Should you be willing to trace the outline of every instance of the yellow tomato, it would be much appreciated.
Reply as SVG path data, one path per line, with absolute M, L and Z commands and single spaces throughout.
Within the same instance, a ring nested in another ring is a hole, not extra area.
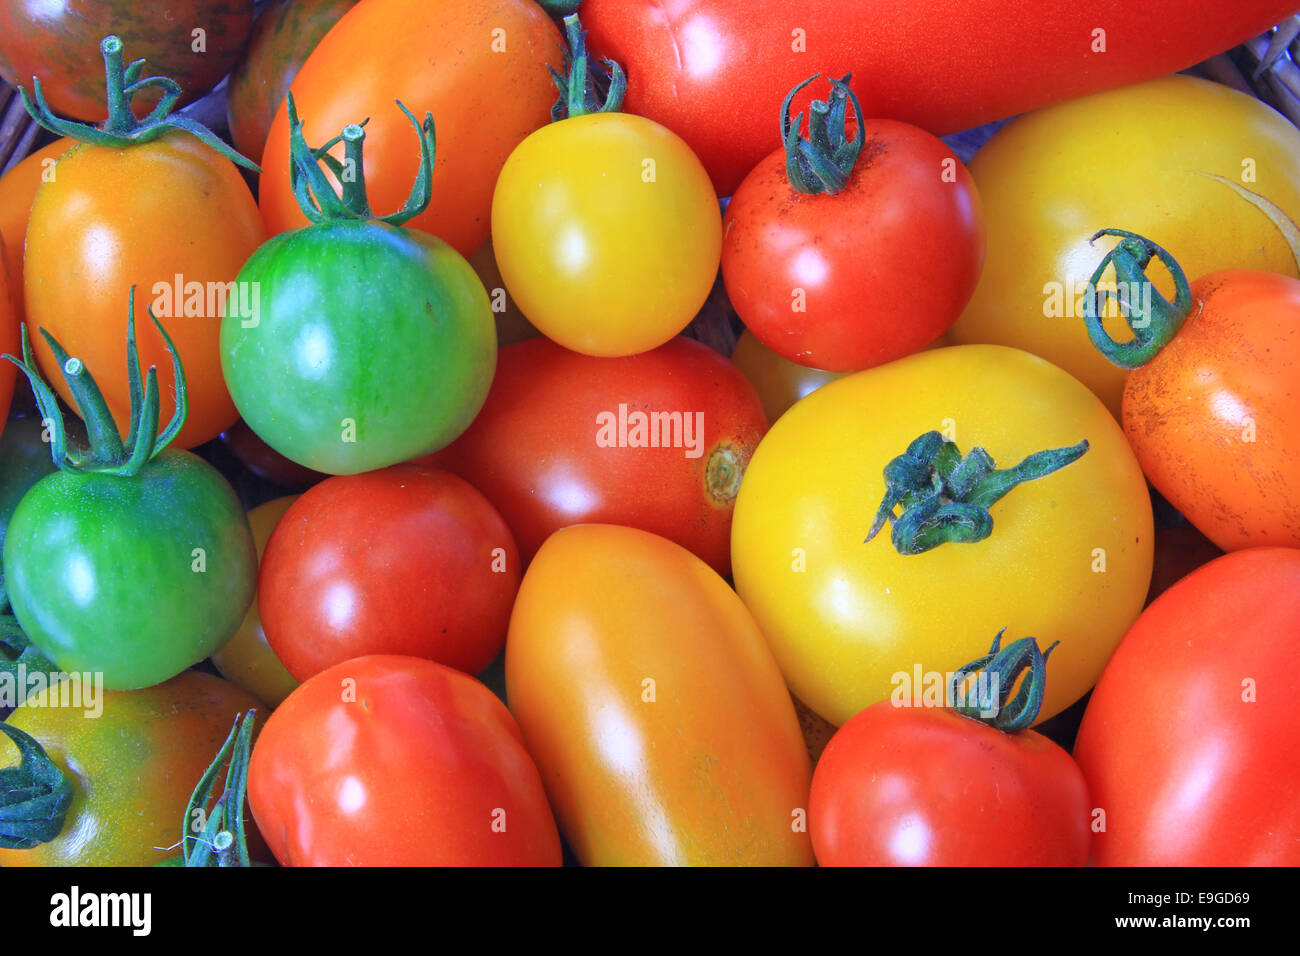
M 804 823 L 812 769 L 792 700 L 770 651 L 748 611 L 719 575 L 684 548 L 654 534 L 624 527 L 589 524 L 559 530 L 544 543 L 525 574 L 512 615 L 505 660 L 508 701 L 538 767 L 564 834 L 580 860 L 587 865 L 809 865 L 814 861 Z
M 846 374 L 804 367 L 788 360 L 768 348 L 750 330 L 745 330 L 739 338 L 731 356 L 733 361 L 755 388 L 758 393 L 769 422 L 775 422 L 791 405 L 827 383 Z
M 498 265 L 508 290 L 527 319 L 549 338 L 574 351 L 597 356 L 623 356 L 655 349 L 682 331 L 704 303 L 717 276 L 721 246 L 721 217 L 709 177 L 693 152 L 677 135 L 649 119 L 621 113 L 596 113 L 564 119 L 534 132 L 511 153 L 497 182 L 492 205 L 492 239 Z
M 794 694 L 835 725 L 898 691 L 915 703 L 935 674 L 949 674 L 987 653 L 994 636 L 1005 627 L 1008 641 L 1034 635 L 1043 647 L 1060 640 L 1049 661 L 1042 720 L 1069 706 L 1093 685 L 1110 653 L 1141 610 L 1152 568 L 1153 521 L 1145 480 L 1121 430 L 1095 395 L 1058 368 L 1023 351 L 997 346 L 958 346 L 924 352 L 832 382 L 791 407 L 760 443 L 742 482 L 733 522 L 732 555 L 736 587 L 766 636 Z M 1058 470 L 1015 487 L 991 507 L 992 532 L 980 542 L 943 544 L 917 555 L 895 551 L 889 528 L 865 542 L 885 493 L 884 468 L 929 430 L 944 433 L 964 455 L 981 446 L 1003 470 L 1036 452 L 1090 442 L 1082 456 Z
M 1126 373 L 1099 355 L 1088 339 L 1078 301 L 1083 287 L 1115 239 L 1087 240 L 1099 229 L 1114 227 L 1146 235 L 1171 252 L 1192 278 L 1220 269 L 1257 269 L 1297 276 L 1297 264 L 1286 235 L 1259 203 L 1271 203 L 1293 221 L 1300 220 L 1300 132 L 1284 117 L 1256 99 L 1211 82 L 1185 76 L 1172 76 L 1059 104 L 1021 117 L 998 132 L 968 164 L 984 203 L 988 243 L 984 269 L 975 295 L 951 331 L 955 343 L 997 343 L 1025 349 L 1061 366 L 1099 395 L 1117 418 Z M 1117 313 L 1106 321 L 1107 330 L 1120 342 L 1132 336 Z M 1161 269 L 1153 269 L 1159 291 L 1172 296 L 1172 283 Z
M 269 645 L 261 623 L 257 601 L 256 596 L 234 636 L 210 658 L 223 677 L 273 707 L 277 706 L 300 684 L 282 664 Z M 260 563 L 272 530 L 299 495 L 290 495 L 266 502 L 249 511 L 248 518 Z

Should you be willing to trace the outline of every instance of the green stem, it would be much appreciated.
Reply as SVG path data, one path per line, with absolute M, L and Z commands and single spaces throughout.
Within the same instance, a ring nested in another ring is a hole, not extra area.
M 61 833 L 73 796 L 73 789 L 63 773 L 34 738 L 6 722 L 0 722 L 0 732 L 9 737 L 19 750 L 20 760 L 17 766 L 0 769 L 0 847 L 7 849 L 29 849 L 53 840 Z
M 560 95 L 551 109 L 552 121 L 595 113 L 620 111 L 626 93 L 627 83 L 626 75 L 618 62 L 604 58 L 605 72 L 593 65 L 585 44 L 586 31 L 582 27 L 575 12 L 563 18 L 567 47 L 562 47 L 563 61 L 563 73 L 547 66 Z
M 1118 244 L 1105 255 L 1089 280 L 1092 295 L 1085 298 L 1084 318 L 1089 337 L 1095 347 L 1110 361 L 1121 368 L 1134 369 L 1151 360 L 1176 334 L 1193 309 L 1194 302 L 1187 276 L 1172 255 L 1156 243 L 1137 234 L 1117 229 L 1102 229 L 1090 238 L 1090 245 L 1103 235 L 1121 238 Z M 1118 303 L 1120 312 L 1133 334 L 1132 341 L 1117 343 L 1105 330 L 1102 319 L 1106 304 L 1113 297 Z M 1145 271 L 1154 256 L 1159 259 L 1169 271 L 1175 285 L 1175 299 L 1171 302 L 1155 290 Z M 1118 291 L 1098 289 L 1098 284 L 1107 268 L 1114 265 Z
M 865 541 L 870 542 L 887 522 L 891 523 L 894 548 L 902 555 L 919 554 L 946 543 L 971 543 L 983 540 L 992 533 L 993 523 L 989 508 L 1021 483 L 1049 475 L 1080 458 L 1089 448 L 1086 440 L 1072 447 L 1036 452 L 1012 468 L 997 470 L 993 460 L 981 446 L 963 458 L 957 446 L 934 430 L 917 437 L 903 454 L 889 462 L 883 471 L 887 490 Z M 899 505 L 904 510 L 897 516 L 894 511 Z
M 864 119 L 859 101 L 849 85 L 851 73 L 839 79 L 830 79 L 832 91 L 828 101 L 813 100 L 809 108 L 809 136 L 805 139 L 800 136 L 803 114 L 798 114 L 791 122 L 790 113 L 793 100 L 797 93 L 821 75 L 815 74 L 791 89 L 782 103 L 780 122 L 782 141 L 786 151 L 786 167 L 788 180 L 794 189 L 805 194 L 836 194 L 846 187 L 865 142 Z M 845 137 L 849 102 L 853 105 L 856 130 L 852 141 Z
M 1040 711 L 1045 689 L 1046 661 L 1051 652 L 1059 645 L 1059 640 L 1041 652 L 1034 637 L 1021 638 L 1004 648 L 1000 648 L 1004 628 L 996 637 L 988 654 L 962 667 L 953 678 L 948 691 L 956 712 L 1008 733 L 1026 730 L 1034 723 Z M 1020 674 L 1027 671 L 1014 698 L 1008 700 Z M 974 679 L 975 695 L 971 694 L 969 686 Z
M 349 124 L 341 133 L 320 147 L 312 148 L 306 142 L 292 93 L 287 94 L 287 107 L 290 125 L 290 177 L 291 187 L 300 208 L 310 222 L 317 223 L 347 219 L 380 221 L 398 227 L 424 212 L 432 197 L 432 178 L 436 152 L 436 136 L 432 114 L 427 112 L 422 124 L 400 101 L 395 101 L 416 130 L 420 149 L 420 163 L 416 178 L 406 201 L 400 210 L 385 216 L 375 216 L 370 208 L 365 185 L 363 149 L 367 119 L 357 124 Z M 340 161 L 328 152 L 340 142 L 344 143 L 344 160 Z M 343 187 L 340 195 L 321 167 L 322 163 Z
M 19 91 L 27 112 L 42 126 L 58 135 L 72 138 L 85 143 L 113 148 L 121 148 L 154 140 L 173 130 L 185 130 L 227 159 L 252 171 L 260 173 L 260 168 L 221 140 L 207 128 L 187 117 L 171 112 L 183 91 L 172 79 L 162 76 L 140 78 L 145 62 L 142 58 L 124 66 L 122 41 L 111 34 L 102 41 L 100 47 L 105 69 L 107 118 L 99 127 L 59 118 L 45 100 L 39 78 L 33 76 L 33 96 L 20 86 Z M 147 89 L 162 90 L 160 101 L 144 119 L 137 119 L 130 106 L 135 94 Z
M 249 867 L 251 863 L 248 853 L 243 812 L 247 788 L 247 777 L 255 715 L 255 710 L 249 710 L 246 714 L 236 718 L 227 739 L 201 778 L 193 793 L 186 809 L 181 846 L 184 865 L 188 867 L 236 866 Z M 208 805 L 215 787 L 216 779 L 229 758 L 223 792 L 209 811 Z M 194 826 L 196 821 L 203 821 L 196 835 Z

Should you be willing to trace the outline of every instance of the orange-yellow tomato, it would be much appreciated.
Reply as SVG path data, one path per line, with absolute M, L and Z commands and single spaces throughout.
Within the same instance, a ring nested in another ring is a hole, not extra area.
M 28 156 L 0 177 L 0 239 L 4 246 L 3 262 L 8 266 L 11 293 L 19 317 L 23 316 L 23 258 L 26 232 L 31 208 L 37 190 L 43 181 L 48 181 L 54 174 L 54 165 L 60 156 L 77 144 L 73 139 L 61 138 Z
M 188 388 L 188 417 L 174 445 L 188 449 L 217 436 L 239 417 L 222 377 L 219 347 L 221 311 L 225 300 L 242 265 L 265 238 L 255 202 L 235 165 L 189 134 L 173 131 L 154 141 L 119 149 L 81 144 L 58 161 L 54 180 L 40 184 L 31 208 L 24 260 L 25 309 L 35 353 L 46 378 L 66 401 L 73 402 L 50 348 L 35 331 L 42 327 L 91 369 L 123 436 L 129 424 L 129 391 L 123 354 L 130 287 L 136 286 L 137 335 L 142 369 L 157 365 L 163 424 L 171 418 L 175 382 L 165 341 L 147 318 L 146 307 L 151 307 L 174 341 L 184 367 Z M 256 289 L 242 292 L 250 303 Z
M 810 762 L 789 692 L 754 620 L 722 578 L 686 549 L 650 533 L 624 527 L 591 524 L 560 529 L 545 542 L 526 573 L 514 608 L 506 649 L 507 696 L 566 837 L 581 861 L 590 865 L 811 865 L 812 849 L 803 825 L 811 778 Z
M 273 707 L 278 706 L 299 684 L 271 649 L 263 629 L 255 596 L 242 623 L 229 641 L 211 657 L 212 662 L 224 677 Z M 273 529 L 299 495 L 290 495 L 263 503 L 247 512 L 257 552 L 259 564 Z
M 30 698 L 10 715 L 7 721 L 35 738 L 73 786 L 73 798 L 60 836 L 29 850 L 0 849 L 0 866 L 152 866 L 180 851 L 163 849 L 179 844 L 187 805 L 196 785 L 224 742 L 237 715 L 261 706 L 256 700 L 231 683 L 201 672 L 187 671 L 165 683 L 141 690 L 114 692 L 60 699 L 89 705 L 83 707 L 51 706 L 46 690 Z M 0 739 L 0 767 L 15 765 L 19 752 L 9 741 Z M 250 820 L 250 850 L 266 852 Z

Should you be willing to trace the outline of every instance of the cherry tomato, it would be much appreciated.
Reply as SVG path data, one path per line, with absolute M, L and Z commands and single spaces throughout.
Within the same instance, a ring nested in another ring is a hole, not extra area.
M 855 716 L 833 736 L 816 768 L 809 803 L 809 827 L 818 862 L 824 866 L 1084 866 L 1089 852 L 1089 799 L 1083 775 L 1066 750 L 1035 731 L 1007 733 L 949 710 L 923 707 L 898 707 L 891 701 L 880 701 Z
M 462 479 L 427 465 L 409 464 L 357 475 L 330 478 L 307 491 L 291 506 L 275 527 L 262 560 L 257 597 L 263 626 L 274 653 L 297 680 L 304 680 L 338 662 L 373 653 L 400 654 L 430 658 L 471 674 L 481 672 L 501 650 L 521 572 L 517 550 L 506 524 L 483 496 Z
M 1018 350 L 995 346 L 960 346 L 927 351 L 832 382 L 797 403 L 773 427 L 757 448 L 740 490 L 731 536 L 735 585 L 770 643 L 793 693 L 830 722 L 841 725 L 862 709 L 890 696 L 893 674 L 915 670 L 950 672 L 986 652 L 988 636 L 1003 629 L 1060 640 L 1041 715 L 1045 720 L 1074 702 L 1092 686 L 1113 649 L 1141 609 L 1151 574 L 1153 521 L 1146 483 L 1120 428 L 1094 395 L 1057 367 Z M 886 495 L 885 469 L 919 438 L 933 431 L 953 442 L 964 457 L 983 447 L 999 469 L 1011 468 L 1033 453 L 1089 446 L 1080 457 L 1057 470 L 1014 487 L 987 512 L 992 528 L 983 540 L 946 542 L 921 553 L 899 553 L 888 529 L 866 542 Z
M 228 642 L 211 655 L 212 662 L 223 676 L 273 708 L 283 701 L 299 684 L 271 649 L 261 622 L 256 596 L 239 627 Z M 267 501 L 247 512 L 259 563 L 263 557 L 267 543 L 275 526 L 299 496 L 293 495 Z
M 1089 701 L 1074 749 L 1097 811 L 1104 811 L 1093 828 L 1092 861 L 1100 865 L 1141 866 L 1294 866 L 1300 864 L 1300 775 L 1295 758 L 1300 751 L 1300 685 L 1293 662 L 1296 636 L 1300 634 L 1300 549 L 1258 548 L 1230 553 L 1196 570 L 1156 599 L 1129 630 L 1105 669 Z
M 255 747 L 249 767 L 249 804 L 276 858 L 284 865 L 368 866 L 560 865 L 560 842 L 540 778 L 508 710 L 489 690 L 471 677 L 428 660 L 396 656 L 368 656 L 340 663 L 305 682 L 270 716 Z
M 747 329 L 739 336 L 731 357 L 733 362 L 744 374 L 756 389 L 769 422 L 774 422 L 794 403 L 826 384 L 846 374 L 805 367 L 785 359 L 764 345 L 753 332 Z
M 8 267 L 10 291 L 19 321 L 24 314 L 23 263 L 25 240 L 31 208 L 37 189 L 43 181 L 48 181 L 59 158 L 76 144 L 76 140 L 61 138 L 29 155 L 6 172 L 0 179 L 0 241 L 4 249 L 3 261 Z
M 919 128 L 893 120 L 863 119 L 851 89 L 836 79 L 828 102 L 814 104 L 838 116 L 826 145 L 792 140 L 813 152 L 825 150 L 823 173 L 796 164 L 790 172 L 786 147 L 771 153 L 752 170 L 731 198 L 723 224 L 722 272 L 731 301 L 744 323 L 763 343 L 791 362 L 834 371 L 855 371 L 908 355 L 932 343 L 955 321 L 975 288 L 983 257 L 983 221 L 978 194 L 967 170 L 941 140 Z M 846 140 L 843 107 L 851 97 L 854 132 Z
M 581 862 L 588 865 L 808 865 L 813 861 L 804 822 L 810 776 L 809 758 L 791 699 L 761 632 L 727 583 L 684 548 L 648 532 L 616 526 L 589 524 L 562 529 L 549 538 L 526 573 L 511 620 L 505 660 L 508 701 L 539 768 L 566 837 Z
M 418 158 L 409 148 L 410 128 L 392 101 L 399 100 L 418 116 L 431 111 L 437 126 L 437 159 L 430 206 L 410 224 L 439 236 L 463 255 L 470 255 L 488 239 L 491 192 L 508 154 L 531 132 L 546 123 L 555 94 L 546 65 L 560 63 L 559 33 L 544 12 L 530 0 L 369 0 L 346 13 L 309 56 L 290 86 L 311 144 L 323 143 L 346 125 L 369 117 L 364 175 L 373 209 L 398 209 L 418 171 Z M 259 200 L 268 231 L 275 234 L 307 224 L 290 186 L 289 122 L 283 103 L 272 121 L 263 156 Z
M 206 673 L 187 671 L 164 683 L 141 690 L 103 693 L 95 698 L 90 682 L 80 685 L 84 707 L 53 706 L 49 691 L 42 691 L 8 716 L 8 722 L 34 737 L 71 783 L 75 794 L 62 831 L 56 839 L 28 850 L 0 850 L 0 866 L 150 866 L 162 862 L 179 842 L 185 823 L 185 810 L 195 787 L 225 741 L 235 716 L 261 704 L 235 685 Z M 16 764 L 17 750 L 0 737 L 0 767 Z M 250 838 L 250 852 L 260 845 Z
M 566 525 L 595 521 L 627 525 L 660 534 L 690 549 L 723 575 L 730 571 L 729 540 L 732 506 L 750 455 L 767 427 L 754 390 L 730 361 L 697 342 L 679 337 L 653 351 L 625 358 L 595 358 L 571 352 L 541 338 L 502 348 L 496 377 L 482 412 L 461 439 L 435 457 L 438 463 L 467 479 L 502 512 L 527 562 L 551 533 Z

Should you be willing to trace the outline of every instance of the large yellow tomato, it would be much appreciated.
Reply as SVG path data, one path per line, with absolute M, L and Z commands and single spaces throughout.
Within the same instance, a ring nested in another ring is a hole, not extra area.
M 708 175 L 690 148 L 677 135 L 649 119 L 618 113 L 594 113 L 562 119 L 531 134 L 510 155 L 497 182 L 492 205 L 492 242 L 504 284 L 527 319 L 545 335 L 569 349 L 594 356 L 623 356 L 651 350 L 680 333 L 703 305 L 716 279 L 721 250 L 721 216 Z
M 1169 250 L 1192 278 L 1220 269 L 1257 269 L 1297 276 L 1297 264 L 1284 232 L 1261 204 L 1270 203 L 1293 221 L 1300 221 L 1300 130 L 1259 100 L 1214 83 L 1179 75 L 1097 94 L 1024 115 L 998 132 L 968 164 L 983 200 L 987 229 L 987 255 L 977 291 L 951 331 L 955 343 L 997 343 L 1026 349 L 1063 367 L 1099 395 L 1117 417 L 1126 373 L 1096 353 L 1087 336 L 1079 304 L 1080 290 L 1115 240 L 1107 238 L 1090 247 L 1087 239 L 1101 228 L 1118 228 L 1144 234 Z M 1105 326 L 1119 342 L 1132 337 L 1121 317 L 1113 313 Z M 1162 270 L 1152 269 L 1158 290 L 1172 296 L 1172 284 Z
M 804 821 L 811 780 L 810 762 L 794 706 L 769 648 L 745 607 L 717 573 L 681 546 L 645 531 L 591 523 L 559 530 L 542 545 L 523 579 L 510 623 L 505 662 L 508 701 L 541 774 L 564 834 L 582 863 L 589 865 L 809 865 L 814 861 Z
M 1060 640 L 1048 663 L 1043 720 L 1080 698 L 1095 682 L 1106 660 L 1143 605 L 1152 569 L 1153 519 L 1146 484 L 1122 431 L 1097 398 L 1064 371 L 1023 351 L 999 346 L 960 346 L 927 351 L 832 382 L 795 404 L 760 442 L 741 485 L 733 523 L 732 554 L 736 588 L 768 639 L 793 693 L 830 722 L 840 725 L 864 708 L 897 692 L 917 703 L 934 673 L 949 674 L 987 653 L 995 635 L 1005 627 L 1008 641 L 1034 635 L 1043 647 Z M 1047 475 L 1020 484 L 991 506 L 992 531 L 983 541 L 945 543 L 919 554 L 899 554 L 888 529 L 865 542 L 886 491 L 883 470 L 929 430 L 943 433 L 964 455 L 982 446 L 1001 471 L 1040 451 L 1090 443 L 1082 456 Z

